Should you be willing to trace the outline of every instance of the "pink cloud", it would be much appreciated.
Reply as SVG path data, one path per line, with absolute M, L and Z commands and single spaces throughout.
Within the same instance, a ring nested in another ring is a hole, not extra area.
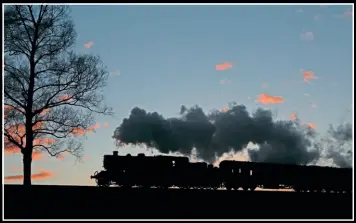
M 343 14 L 344 17 L 352 18 L 353 12 L 350 10 L 346 10 Z
M 219 64 L 216 65 L 216 70 L 224 71 L 232 67 L 232 63 L 226 62 L 225 63 Z
M 341 18 L 352 18 L 353 14 L 354 13 L 350 10 L 352 9 L 346 9 L 344 12 L 344 13 L 337 15 L 336 16 L 336 17 Z
M 304 82 L 311 84 L 310 83 L 310 79 L 314 79 L 315 80 L 319 78 L 311 71 L 306 71 L 302 69 L 299 70 L 303 73 L 303 78 Z
M 224 109 L 223 107 L 221 111 L 225 113 L 228 112 L 229 109 L 226 107 L 224 107 Z
M 296 114 L 294 113 L 292 113 L 291 116 L 291 120 L 295 121 L 297 118 Z
M 316 129 L 316 125 L 312 123 L 306 123 L 307 126 L 312 129 Z
M 276 96 L 272 96 L 264 93 L 259 95 L 258 94 L 258 99 L 254 101 L 262 104 L 273 104 L 284 103 L 284 101 L 285 101 L 283 97 Z
M 47 178 L 51 178 L 55 176 L 53 173 L 47 170 L 42 169 L 38 169 L 39 173 L 33 174 L 31 176 L 31 180 L 39 180 Z M 23 175 L 11 175 L 13 176 L 8 176 L 4 177 L 4 181 L 6 182 L 11 181 L 22 181 L 23 179 Z
M 314 36 L 313 32 L 311 32 L 307 31 L 309 32 L 304 32 L 300 35 L 301 39 L 306 41 L 310 41 L 314 40 Z
M 89 47 L 90 49 L 92 45 L 93 47 L 94 43 L 93 41 L 89 41 L 88 43 L 84 44 L 84 47 L 89 49 Z

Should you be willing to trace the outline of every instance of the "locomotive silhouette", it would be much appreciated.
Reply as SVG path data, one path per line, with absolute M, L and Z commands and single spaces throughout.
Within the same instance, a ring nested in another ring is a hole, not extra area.
M 169 156 L 145 156 L 144 154 L 119 156 L 117 151 L 113 151 L 113 155 L 104 155 L 103 164 L 104 171 L 96 172 L 90 178 L 95 179 L 98 186 L 107 187 L 111 185 L 115 185 L 120 187 L 129 188 L 136 186 L 147 188 L 154 187 L 162 188 L 177 187 L 181 189 L 210 189 L 215 190 L 219 188 L 225 188 L 229 190 L 241 188 L 246 191 L 254 191 L 256 187 L 272 189 L 291 188 L 298 192 L 323 192 L 352 193 L 352 168 L 343 168 L 281 164 L 248 162 L 227 160 L 222 161 L 218 167 L 202 162 L 189 162 L 189 157 Z

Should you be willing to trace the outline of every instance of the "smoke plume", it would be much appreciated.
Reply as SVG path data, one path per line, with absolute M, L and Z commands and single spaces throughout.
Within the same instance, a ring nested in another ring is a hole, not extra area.
M 330 124 L 329 129 L 327 135 L 323 140 L 325 152 L 326 154 L 326 158 L 331 159 L 335 165 L 340 166 L 338 167 L 348 168 L 352 167 L 352 153 L 353 155 L 352 146 L 352 141 L 353 137 L 352 132 L 352 124 L 350 123 L 339 124 L 336 129 Z
M 259 145 L 259 149 L 248 150 L 249 159 L 252 161 L 263 162 L 271 162 L 295 164 L 306 164 L 316 162 L 320 156 L 320 147 L 314 145 L 313 140 L 315 134 L 314 130 L 302 125 L 297 121 L 278 121 L 274 120 L 271 111 L 259 108 L 254 112 L 250 114 L 244 105 L 231 104 L 229 108 L 223 111 L 216 110 L 207 115 L 199 106 L 188 108 L 184 106 L 181 107 L 180 117 L 170 118 L 166 118 L 156 112 L 147 112 L 143 109 L 136 107 L 132 110 L 130 116 L 124 119 L 121 125 L 115 130 L 113 138 L 121 145 L 130 144 L 138 145 L 142 144 L 150 148 L 155 148 L 160 152 L 165 154 L 178 152 L 189 157 L 195 148 L 197 154 L 197 158 L 213 163 L 226 153 L 239 152 L 245 149 L 249 143 Z

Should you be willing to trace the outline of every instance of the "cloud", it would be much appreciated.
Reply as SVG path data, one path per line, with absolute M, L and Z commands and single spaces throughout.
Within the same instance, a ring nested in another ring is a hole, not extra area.
M 88 43 L 84 44 L 84 47 L 89 49 L 89 47 L 90 49 L 92 45 L 93 47 L 94 43 L 93 41 L 89 41 Z
M 231 84 L 233 82 L 230 80 L 220 80 L 220 84 L 223 85 Z
M 25 147 L 26 146 L 25 125 L 23 124 L 17 124 L 19 125 L 14 125 L 7 128 L 7 131 L 16 142 L 24 146 Z M 32 154 L 32 159 L 35 160 L 39 160 L 43 158 L 41 152 L 37 150 L 35 150 L 39 147 L 35 145 L 40 145 L 40 144 L 49 146 L 54 144 L 56 142 L 55 139 L 51 138 L 35 138 L 33 142 L 33 144 L 35 147 Z M 7 137 L 4 137 L 5 147 L 5 155 L 14 154 L 20 154 L 21 152 L 20 148 L 10 142 Z M 37 130 L 41 128 L 43 126 L 43 122 L 38 122 L 37 124 L 33 126 L 33 130 Z
M 303 9 L 297 9 L 296 12 L 298 13 L 302 13 L 303 11 Z
M 73 129 L 72 134 L 79 136 L 81 136 L 85 134 L 93 132 L 94 130 L 100 128 L 100 123 L 96 123 L 95 125 L 91 126 L 90 126 L 86 129 L 81 128 L 77 128 Z
M 179 153 L 186 156 L 190 156 L 195 149 L 198 158 L 210 163 L 215 163 L 215 161 L 226 153 L 233 153 L 245 151 L 249 143 L 251 143 L 259 146 L 259 150 L 248 150 L 248 155 L 251 161 L 266 162 L 289 163 L 306 164 L 319 157 L 318 152 L 309 149 L 311 143 L 310 139 L 312 136 L 309 129 L 300 126 L 298 122 L 274 120 L 272 112 L 261 108 L 252 113 L 248 112 L 246 107 L 242 105 L 231 104 L 228 111 L 222 113 L 221 109 L 215 110 L 209 114 L 205 114 L 201 107 L 195 106 L 191 108 L 181 106 L 180 117 L 165 118 L 157 112 L 147 112 L 143 109 L 136 107 L 132 109 L 129 117 L 124 119 L 121 124 L 114 132 L 114 137 L 119 146 L 130 145 L 143 145 L 149 148 L 155 148 L 161 153 L 167 154 L 174 153 Z
M 309 41 L 310 41 L 314 40 L 314 36 L 313 32 L 303 32 L 300 36 L 302 40 Z
M 44 115 L 50 112 L 50 108 L 46 108 L 48 109 L 44 109 L 40 114 L 40 115 Z
M 291 116 L 291 120 L 295 121 L 296 119 L 297 121 L 297 117 L 295 113 L 292 113 Z
M 302 94 L 307 97 L 310 97 L 310 95 L 311 94 L 307 93 Z
M 308 127 L 312 129 L 316 129 L 316 125 L 312 123 L 306 123 L 305 125 L 309 126 Z
M 57 156 L 57 159 L 62 160 L 64 160 L 64 157 L 70 154 L 70 152 L 66 151 L 65 151 L 61 153 Z
M 262 88 L 265 89 L 269 87 L 268 83 L 262 83 Z
M 67 95 L 63 95 L 59 97 L 58 102 L 68 101 L 67 100 L 69 101 L 67 102 L 71 102 L 74 100 L 70 97 L 72 96 Z
M 15 112 L 16 113 L 23 112 L 23 113 L 25 112 L 24 109 L 20 108 L 18 108 L 8 105 L 4 105 L 4 119 L 6 119 L 9 113 Z
M 346 9 L 343 14 L 336 15 L 336 17 L 341 18 L 352 18 L 353 14 L 354 13 L 350 10 L 352 9 Z
M 9 146 L 5 147 L 5 155 L 17 154 L 21 154 L 21 151 L 19 147 L 15 146 Z M 35 150 L 33 150 L 32 156 L 32 160 L 40 160 L 44 157 L 43 156 L 42 152 Z
M 285 100 L 281 97 L 277 96 L 272 96 L 264 93 L 259 95 L 258 94 L 258 99 L 254 101 L 262 104 L 271 104 L 284 103 Z
M 232 63 L 228 62 L 224 62 L 226 63 L 218 64 L 216 66 L 216 70 L 223 71 L 224 71 L 232 67 Z
M 353 14 L 354 13 L 350 10 L 346 10 L 343 14 L 344 17 L 347 18 L 352 18 Z
M 229 107 L 224 107 L 221 111 L 225 113 L 226 111 L 227 113 L 229 109 L 227 108 Z
M 225 153 L 215 161 L 213 165 L 218 167 L 218 166 L 222 161 L 227 160 L 244 161 L 249 161 L 249 158 L 247 153 L 241 152 L 233 153 L 235 152 L 228 152 L 230 153 Z
M 308 80 L 313 79 L 315 80 L 319 78 L 311 71 L 305 71 L 302 69 L 300 69 L 301 73 L 302 71 L 303 77 L 304 82 L 309 83 L 311 82 Z
M 63 161 L 64 160 L 66 156 L 70 155 L 71 153 L 67 151 L 63 151 L 65 152 L 60 153 L 56 158 L 59 160 Z M 89 156 L 85 155 L 81 158 L 83 158 L 83 160 L 89 160 L 90 158 Z
M 334 164 L 340 167 L 348 168 L 352 168 L 353 148 L 353 138 L 352 123 L 343 123 L 335 128 L 331 124 L 329 127 L 327 136 L 323 140 L 324 144 L 326 142 L 327 158 L 332 159 Z
M 117 70 L 117 71 L 110 72 L 111 75 L 114 76 L 119 76 L 120 75 L 120 71 Z
M 54 177 L 55 175 L 51 172 L 47 170 L 42 169 L 38 169 L 38 171 L 39 173 L 31 175 L 31 180 L 38 180 L 50 178 Z M 23 175 L 15 175 L 11 176 L 7 176 L 4 178 L 5 182 L 12 181 L 22 181 L 23 179 Z
M 335 164 L 339 166 L 352 165 L 352 125 L 349 124 L 330 129 L 328 136 L 323 139 L 319 140 L 315 130 L 317 126 L 313 123 L 300 124 L 299 117 L 295 121 L 287 120 L 275 120 L 271 111 L 259 108 L 254 112 L 248 112 L 246 106 L 229 103 L 228 110 L 215 109 L 207 115 L 198 105 L 188 108 L 182 105 L 178 117 L 165 118 L 157 112 L 149 112 L 137 107 L 133 108 L 128 118 L 124 118 L 120 126 L 115 129 L 113 137 L 118 146 L 144 146 L 149 150 L 155 148 L 159 153 L 168 154 L 178 154 L 190 157 L 196 154 L 195 160 L 201 160 L 213 164 L 217 164 L 221 158 L 226 159 L 248 160 L 258 162 L 286 163 L 291 164 L 314 165 L 318 162 L 323 162 L 327 159 L 333 159 Z M 252 143 L 257 148 L 249 148 Z M 330 145 L 329 140 L 335 141 Z M 320 143 L 326 143 L 325 147 Z M 340 149 L 341 145 L 345 148 Z

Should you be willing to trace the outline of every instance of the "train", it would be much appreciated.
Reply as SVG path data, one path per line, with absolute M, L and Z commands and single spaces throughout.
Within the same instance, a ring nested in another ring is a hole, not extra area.
M 190 162 L 189 157 L 179 156 L 170 156 L 166 155 L 148 156 L 142 153 L 135 156 L 129 154 L 125 155 L 118 155 L 118 151 L 114 151 L 112 155 L 104 155 L 103 162 L 103 166 L 104 170 L 95 172 L 90 178 L 95 179 L 97 186 L 104 187 L 115 186 L 125 188 L 139 187 L 148 188 L 169 188 L 173 187 L 181 189 L 205 189 L 216 190 L 220 188 L 228 190 L 236 190 L 241 189 L 247 191 L 255 191 L 256 188 L 269 189 L 292 189 L 296 192 L 319 192 L 352 193 L 353 177 L 352 168 L 344 168 L 270 163 L 261 163 L 246 161 L 225 160 L 221 161 L 218 167 L 212 165 L 205 162 Z

